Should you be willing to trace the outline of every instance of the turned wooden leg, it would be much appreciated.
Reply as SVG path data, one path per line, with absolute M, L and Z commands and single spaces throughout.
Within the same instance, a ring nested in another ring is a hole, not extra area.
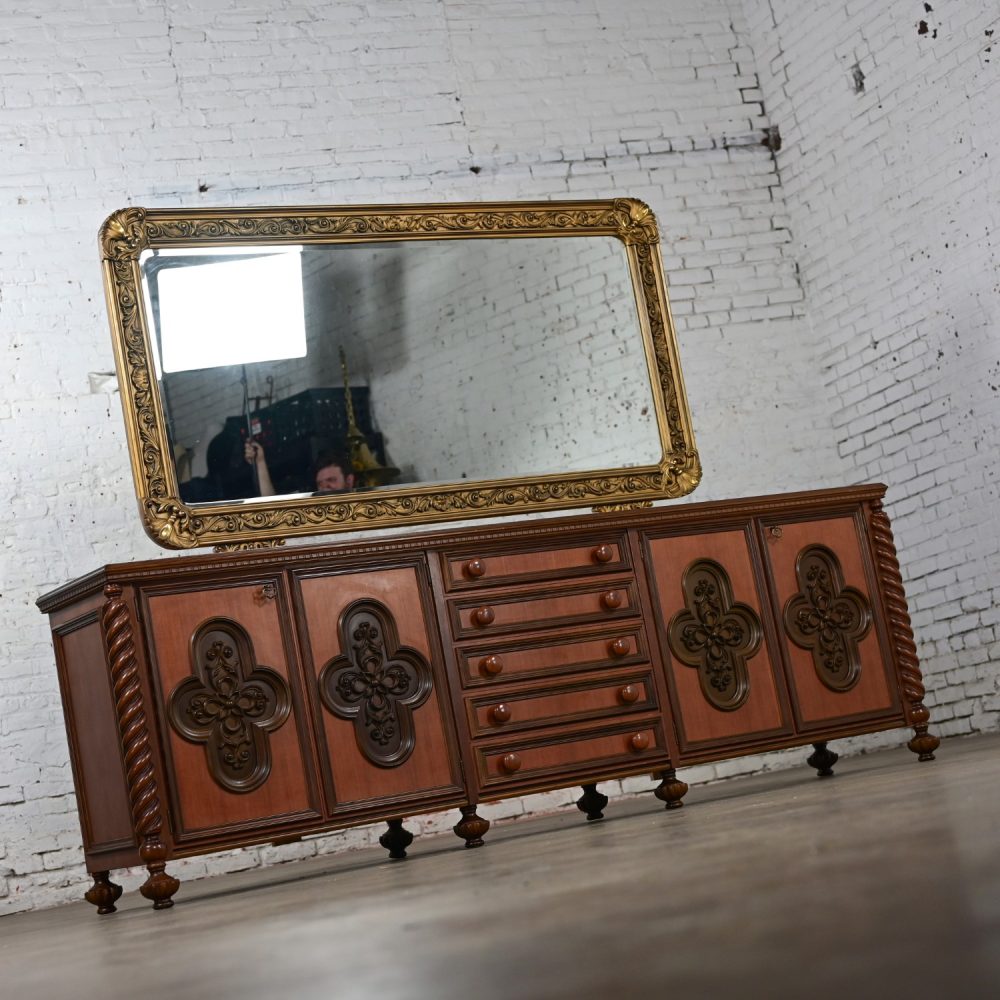
M 835 775 L 832 769 L 839 758 L 838 754 L 828 749 L 826 741 L 812 744 L 814 751 L 807 759 L 807 764 L 816 769 L 819 777 L 827 777 Z
M 603 819 L 603 809 L 608 805 L 608 796 L 598 792 L 596 784 L 586 784 L 582 786 L 583 795 L 575 802 L 579 810 L 585 813 L 588 822 Z
M 453 829 L 455 834 L 466 841 L 465 846 L 471 848 L 484 846 L 483 837 L 491 826 L 490 822 L 476 815 L 476 804 L 470 804 L 460 807 L 462 818 Z
M 174 906 L 172 898 L 179 888 L 179 880 L 165 873 L 167 850 L 157 837 L 147 839 L 140 849 L 141 858 L 145 862 L 149 875 L 146 881 L 140 888 L 140 893 L 146 898 L 153 901 L 153 910 L 161 910 Z
M 401 860 L 407 858 L 406 849 L 412 844 L 414 837 L 412 833 L 403 828 L 403 818 L 387 819 L 388 830 L 379 837 L 379 844 L 389 852 L 390 859 Z
M 123 891 L 121 886 L 110 881 L 110 870 L 93 872 L 94 885 L 84 893 L 85 900 L 98 907 L 98 914 L 102 915 L 116 912 L 115 902 L 119 899 Z
M 681 800 L 688 790 L 688 785 L 676 777 L 676 771 L 673 767 L 661 772 L 658 776 L 661 780 L 660 784 L 654 791 L 654 795 L 665 803 L 665 809 L 681 808 L 683 804 Z
M 930 761 L 935 759 L 934 752 L 940 745 L 940 739 L 929 733 L 925 722 L 914 726 L 914 737 L 910 739 L 907 745 L 910 750 L 918 755 L 918 761 Z

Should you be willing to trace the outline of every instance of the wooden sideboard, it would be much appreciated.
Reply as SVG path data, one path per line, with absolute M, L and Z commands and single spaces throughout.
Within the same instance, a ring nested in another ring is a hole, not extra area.
M 122 890 L 109 879 L 110 869 L 142 863 L 150 874 L 140 891 L 159 908 L 170 906 L 179 882 L 165 870 L 170 859 L 259 843 L 284 842 L 350 825 L 387 820 L 381 844 L 400 858 L 413 838 L 402 824 L 405 815 L 455 807 L 462 815 L 454 830 L 470 848 L 481 844 L 490 824 L 475 811 L 479 802 L 578 784 L 587 819 L 599 819 L 607 801 L 595 786 L 602 780 L 649 773 L 668 808 L 679 807 L 686 789 L 675 768 L 776 748 L 813 744 L 810 765 L 827 775 L 837 757 L 825 744 L 834 738 L 905 726 L 916 731 L 908 746 L 927 761 L 939 742 L 927 729 L 928 713 L 881 485 L 759 498 L 574 516 L 304 547 L 266 549 L 107 566 L 38 600 L 50 617 L 88 868 L 95 878 L 86 898 L 109 913 Z

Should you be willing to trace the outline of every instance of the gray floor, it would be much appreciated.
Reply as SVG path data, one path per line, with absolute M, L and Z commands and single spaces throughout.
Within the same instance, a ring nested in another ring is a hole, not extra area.
M 666 814 L 652 797 L 611 806 L 605 821 L 589 825 L 576 813 L 491 830 L 487 849 L 468 851 L 449 836 L 416 841 L 406 862 L 388 864 L 382 851 L 329 858 L 186 884 L 174 909 L 156 914 L 135 893 L 121 901 L 118 915 L 99 918 L 87 903 L 15 916 L 0 921 L 0 981 L 3 997 L 266 998 L 483 1000 L 564 997 L 1000 997 L 1000 737 L 980 737 L 943 744 L 934 763 L 920 764 L 905 749 L 841 761 L 834 779 L 818 780 L 805 768 L 692 790 L 686 808 Z

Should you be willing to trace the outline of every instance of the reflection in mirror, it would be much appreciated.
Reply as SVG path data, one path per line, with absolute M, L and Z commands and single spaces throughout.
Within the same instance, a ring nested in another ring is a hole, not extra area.
M 197 503 L 375 486 L 389 479 L 358 467 L 359 438 L 377 466 L 399 468 L 392 485 L 490 480 L 656 464 L 662 455 L 651 385 L 628 265 L 621 242 L 609 236 L 340 244 L 274 247 L 147 250 L 140 259 L 161 394 L 182 500 Z M 351 371 L 350 395 L 345 395 L 341 348 Z

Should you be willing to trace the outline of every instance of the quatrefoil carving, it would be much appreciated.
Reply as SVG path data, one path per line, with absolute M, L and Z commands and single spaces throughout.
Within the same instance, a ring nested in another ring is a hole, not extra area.
M 343 654 L 332 659 L 323 667 L 319 679 L 322 702 L 334 715 L 353 722 L 357 745 L 367 759 L 381 768 L 398 766 L 409 758 L 415 746 L 413 711 L 426 701 L 432 689 L 432 672 L 427 660 L 415 649 L 400 645 L 396 623 L 389 609 L 376 600 L 365 599 L 352 603 L 343 611 L 338 628 Z
M 191 660 L 195 675 L 177 685 L 169 698 L 167 716 L 174 729 L 187 741 L 203 744 L 209 770 L 214 780 L 227 791 L 241 793 L 252 791 L 264 783 L 271 771 L 271 755 L 268 734 L 280 728 L 290 715 L 290 696 L 287 681 L 270 667 L 256 664 L 252 641 L 245 629 L 234 621 L 219 617 L 204 622 L 193 635 L 191 642 Z
M 734 601 L 731 582 L 724 568 L 713 560 L 703 559 L 690 563 L 681 579 L 686 609 L 673 615 L 668 627 L 668 642 L 671 650 L 682 663 L 697 670 L 702 693 L 710 704 L 723 711 L 732 711 L 741 707 L 749 697 L 750 685 L 748 662 L 757 652 L 762 642 L 762 629 L 759 616 L 749 605 Z
M 855 588 L 846 586 L 840 562 L 831 550 L 820 544 L 803 548 L 796 560 L 796 577 L 800 592 L 791 597 L 786 604 L 783 617 L 787 633 L 795 644 L 811 653 L 817 674 L 824 685 L 837 692 L 847 692 L 859 681 L 861 673 L 860 640 L 868 633 L 872 622 L 871 607 L 864 594 Z

